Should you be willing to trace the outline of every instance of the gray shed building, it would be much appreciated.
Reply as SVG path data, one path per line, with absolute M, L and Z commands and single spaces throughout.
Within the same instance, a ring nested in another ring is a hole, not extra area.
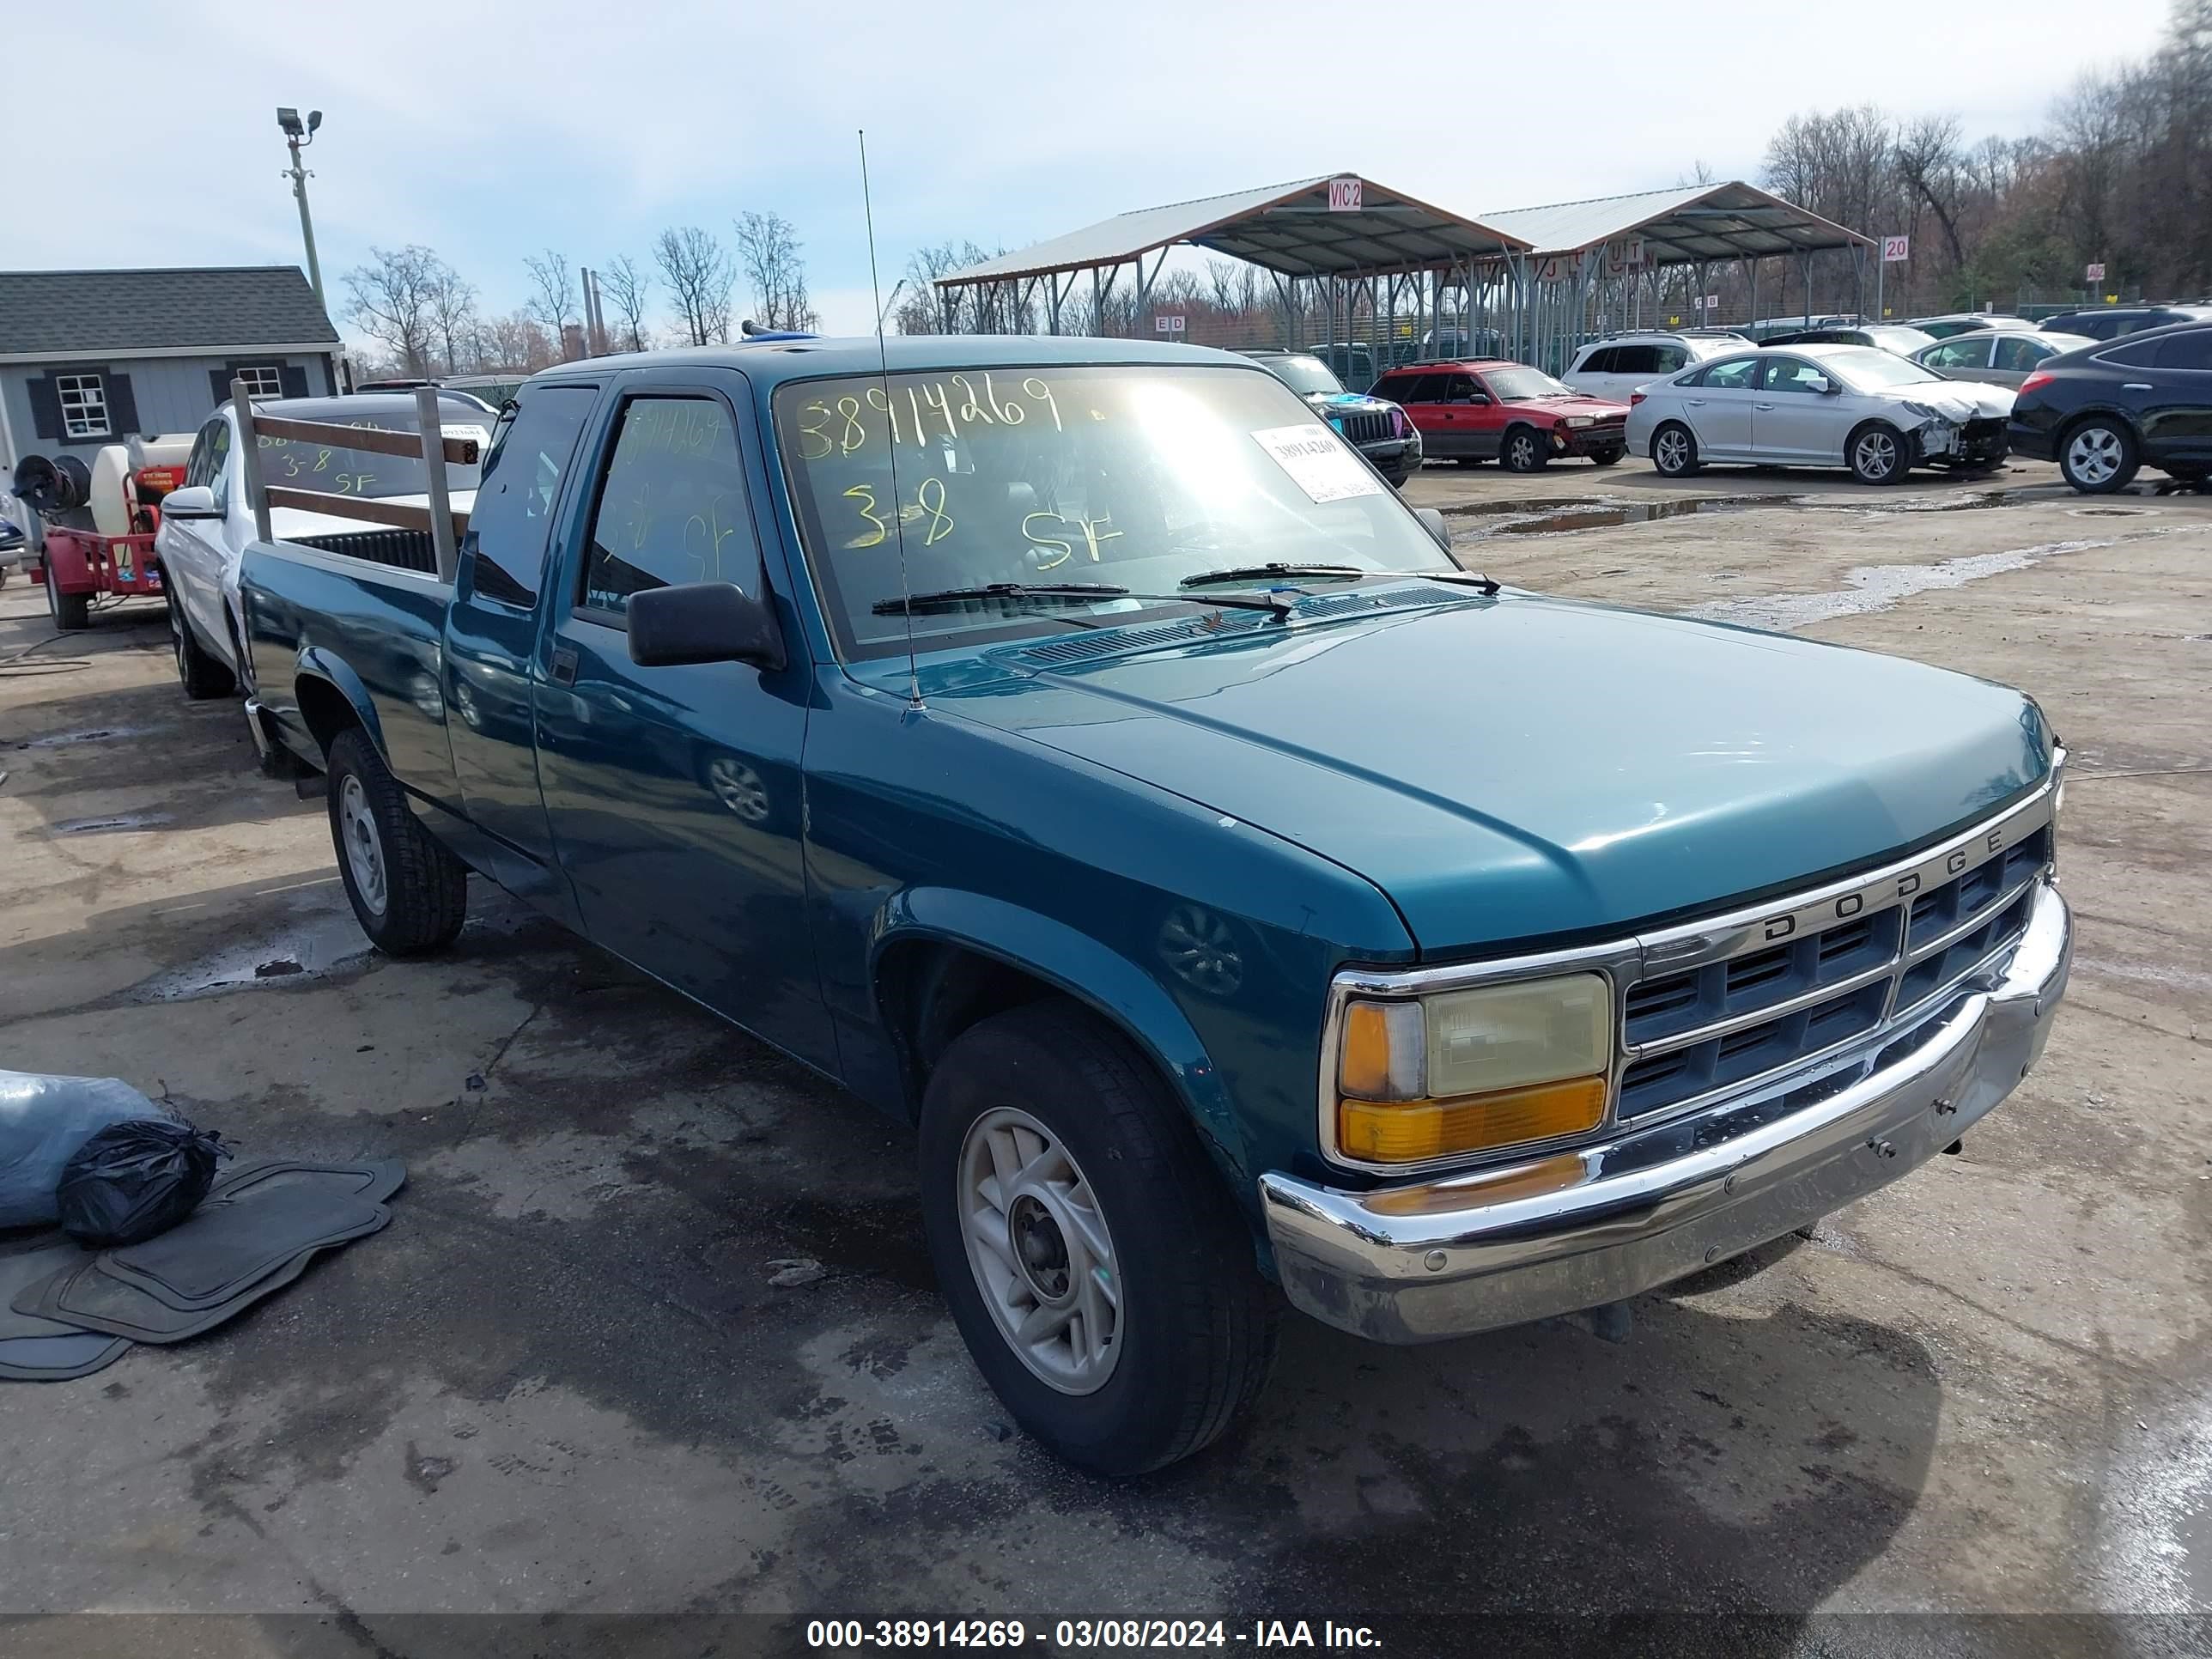
M 297 267 L 262 267 L 0 272 L 0 488 L 24 454 L 77 453 L 89 461 L 92 449 L 140 434 L 195 432 L 238 375 L 270 396 L 330 395 L 337 392 L 339 336 Z

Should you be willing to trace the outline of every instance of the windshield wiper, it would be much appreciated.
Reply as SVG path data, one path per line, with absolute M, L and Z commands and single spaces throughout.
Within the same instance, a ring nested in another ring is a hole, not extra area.
M 947 608 L 967 603 L 997 600 L 1078 603 L 1118 598 L 1268 611 L 1279 620 L 1292 614 L 1293 606 L 1280 598 L 1209 596 L 1200 599 L 1186 593 L 1155 594 L 1135 592 L 1122 585 L 1103 583 L 1030 584 L 1002 582 L 928 592 L 878 601 L 870 608 L 874 614 L 895 614 Z
M 1461 570 L 1418 570 L 1394 571 L 1323 564 L 1303 565 L 1279 563 L 1206 573 L 1185 579 L 1178 586 L 1187 588 L 1218 582 L 1285 578 L 1314 580 L 1425 580 L 1474 586 L 1486 593 L 1495 594 L 1501 585 L 1485 574 Z
M 1262 580 L 1279 578 L 1312 580 L 1355 580 L 1374 573 L 1357 567 L 1319 563 L 1304 564 L 1279 562 L 1253 566 L 1233 568 L 1200 574 L 1181 580 L 1179 588 L 1188 589 L 1218 583 Z
M 880 600 L 870 607 L 874 614 L 898 614 L 902 612 L 942 608 L 960 604 L 995 599 L 1060 599 L 1075 602 L 1127 596 L 1130 591 L 1124 586 L 1104 583 L 1028 584 L 1003 582 L 934 591 Z

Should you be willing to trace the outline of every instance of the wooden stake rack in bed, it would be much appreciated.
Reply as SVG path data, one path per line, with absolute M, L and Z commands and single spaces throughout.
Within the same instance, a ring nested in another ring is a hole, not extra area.
M 433 540 L 438 578 L 450 584 L 455 578 L 458 542 L 467 528 L 467 513 L 451 507 L 445 465 L 476 465 L 482 459 L 477 440 L 444 436 L 436 389 L 424 386 L 415 391 L 417 432 L 392 432 L 368 427 L 295 420 L 256 412 L 245 382 L 234 380 L 232 393 L 241 449 L 242 480 L 252 507 L 258 539 L 271 541 L 270 510 L 282 507 L 425 533 Z M 258 440 L 264 437 L 421 459 L 425 466 L 428 506 L 266 484 L 262 476 Z

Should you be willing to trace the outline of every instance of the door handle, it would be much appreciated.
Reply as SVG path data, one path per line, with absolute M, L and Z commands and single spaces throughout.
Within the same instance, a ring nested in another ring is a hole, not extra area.
M 1777 406 L 1771 403 L 1758 402 L 1753 404 L 1754 410 L 1771 411 Z
M 578 665 L 578 656 L 574 649 L 566 647 L 556 647 L 551 653 L 550 672 L 552 680 L 557 684 L 566 685 L 574 684 Z
M 2150 383 L 2123 383 L 2122 390 L 2148 392 L 2154 390 L 2154 386 Z
M 1695 407 L 1703 407 L 1707 400 L 1704 399 L 1685 399 L 1686 406 Z

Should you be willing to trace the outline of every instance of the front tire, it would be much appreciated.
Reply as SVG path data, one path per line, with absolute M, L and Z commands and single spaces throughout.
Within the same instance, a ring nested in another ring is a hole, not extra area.
M 465 924 L 467 891 L 467 868 L 416 819 L 403 791 L 360 727 L 341 732 L 328 751 L 329 819 L 342 880 L 358 921 L 373 944 L 390 956 L 405 957 L 433 953 L 450 945 Z
M 2133 481 L 2140 467 L 2139 453 L 2133 432 L 2124 423 L 2106 416 L 2093 416 L 2069 429 L 2059 449 L 2059 466 L 2065 481 L 2079 493 L 2098 495 L 2115 493 Z
M 1887 485 L 1902 481 L 1911 467 L 1907 441 L 1896 428 L 1882 422 L 1872 422 L 1853 431 L 1845 450 L 1851 472 L 1859 482 L 1871 485 Z
M 82 630 L 89 626 L 89 595 L 83 593 L 65 594 L 60 591 L 54 561 L 49 556 L 44 562 L 45 580 L 52 619 L 57 629 L 64 631 Z
M 1139 1475 L 1191 1455 L 1224 1433 L 1258 1395 L 1273 1358 L 1278 1304 L 1257 1270 L 1242 1216 L 1210 1165 L 1180 1105 L 1154 1067 L 1120 1034 L 1075 1005 L 1050 1000 L 988 1018 L 957 1037 L 933 1071 L 925 1093 L 919 1141 L 925 1234 L 941 1286 L 979 1371 L 1024 1430 L 1066 1462 L 1103 1476 Z
M 200 646 L 173 591 L 167 595 L 167 606 L 179 681 L 188 700 L 206 701 L 231 693 L 236 688 L 233 672 Z
M 1549 456 L 1544 440 L 1531 428 L 1522 426 L 1509 428 L 1503 440 L 1500 451 L 1501 462 L 1506 471 L 1525 474 L 1538 471 L 1547 465 Z
M 1688 428 L 1677 421 L 1662 424 L 1652 436 L 1651 456 L 1656 470 L 1669 478 L 1690 477 L 1699 470 L 1700 463 L 1697 442 Z

